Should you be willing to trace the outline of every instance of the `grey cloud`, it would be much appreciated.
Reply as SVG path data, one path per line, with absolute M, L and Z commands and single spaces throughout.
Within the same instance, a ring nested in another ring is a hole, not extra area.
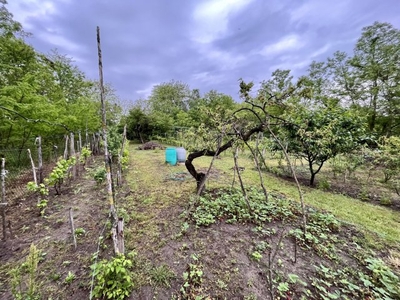
M 351 52 L 355 41 L 361 34 L 361 28 L 370 25 L 375 21 L 390 22 L 396 27 L 400 28 L 400 7 L 397 0 L 376 1 L 372 0 L 359 0 L 347 1 L 343 6 L 347 10 L 339 11 L 338 6 L 343 0 L 326 0 L 320 11 L 311 16 L 292 20 L 292 12 L 309 3 L 320 3 L 315 0 L 299 1 L 255 0 L 242 10 L 229 15 L 226 32 L 208 45 L 202 45 L 194 42 L 192 34 L 196 31 L 196 22 L 192 18 L 194 10 L 199 1 L 194 0 L 184 1 L 173 0 L 169 1 L 150 0 L 124 1 L 92 0 L 72 1 L 53 1 L 56 11 L 45 16 L 28 18 L 23 23 L 33 33 L 33 37 L 28 40 L 38 51 L 46 53 L 56 46 L 61 53 L 76 59 L 76 64 L 92 79 L 98 79 L 96 33 L 96 26 L 100 26 L 105 80 L 114 86 L 122 99 L 133 101 L 144 96 L 145 91 L 152 85 L 173 79 L 182 81 L 204 93 L 212 89 L 226 93 L 238 100 L 238 78 L 257 83 L 269 78 L 273 68 L 281 66 L 293 69 L 293 74 L 299 76 L 307 69 L 307 65 L 313 60 L 324 60 L 336 50 Z M 272 58 L 260 55 L 260 50 L 288 35 L 299 36 L 304 45 L 278 54 Z M 29 11 L 35 9 L 34 5 L 22 0 L 14 0 L 20 1 L 19 10 Z

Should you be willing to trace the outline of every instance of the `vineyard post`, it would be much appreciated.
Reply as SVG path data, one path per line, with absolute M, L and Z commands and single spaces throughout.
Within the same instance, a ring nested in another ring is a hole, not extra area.
M 106 103 L 105 103 L 103 78 L 102 63 L 101 49 L 100 38 L 100 29 L 97 25 L 97 34 L 98 56 L 99 71 L 100 97 L 101 101 L 102 123 L 102 128 L 104 148 L 104 158 L 105 166 L 107 174 L 107 186 L 108 198 L 111 212 L 115 217 L 115 211 L 113 195 L 112 190 L 112 184 L 110 168 L 110 158 L 108 148 L 107 134 L 106 113 Z M 112 220 L 116 222 L 116 219 Z
M 82 148 L 82 139 L 81 132 L 79 129 L 78 135 L 79 139 L 79 143 L 78 152 L 81 152 Z
M 68 143 L 69 139 L 68 135 L 65 135 L 65 148 L 63 158 L 66 160 L 68 157 Z
M 41 138 L 39 135 L 36 139 L 38 152 L 38 172 L 39 178 L 38 182 L 39 184 L 43 183 L 43 167 L 42 150 L 42 145 Z
M 28 155 L 30 159 L 32 167 L 33 177 L 35 185 L 37 186 L 38 184 L 37 178 L 36 171 L 33 159 L 31 153 L 30 149 L 27 149 Z
M 113 189 L 111 173 L 111 160 L 108 149 L 107 138 L 106 108 L 104 93 L 103 75 L 102 64 L 102 60 L 100 38 L 100 29 L 97 25 L 97 35 L 98 57 L 99 74 L 100 96 L 101 101 L 102 123 L 102 128 L 104 147 L 104 157 L 105 165 L 107 176 L 107 196 L 109 201 L 110 207 L 110 211 L 112 219 L 113 227 L 112 232 L 112 236 L 114 243 L 114 252 L 117 254 L 121 252 L 118 246 L 118 237 L 122 237 L 119 235 L 117 222 L 118 222 L 117 214 L 115 208 L 114 196 Z
M 126 125 L 127 127 L 126 123 L 124 126 L 122 139 L 122 143 L 119 155 L 118 156 L 118 162 L 117 179 L 117 185 L 120 186 L 121 186 L 122 182 L 122 159 L 125 145 L 126 135 Z
M 5 164 L 5 157 L 1 158 L 1 191 L 2 189 L 1 196 L 2 194 L 1 200 L 2 202 L 0 203 L 1 209 L 2 220 L 3 238 L 5 240 L 7 239 L 6 230 L 6 213 L 5 213 L 7 202 L 6 203 L 6 198 L 5 179 L 6 175 Z
M 75 149 L 74 134 L 72 131 L 70 134 L 70 158 L 75 157 Z M 76 165 L 75 163 L 72 167 L 71 171 L 72 173 L 72 178 L 75 179 L 77 175 L 76 172 Z

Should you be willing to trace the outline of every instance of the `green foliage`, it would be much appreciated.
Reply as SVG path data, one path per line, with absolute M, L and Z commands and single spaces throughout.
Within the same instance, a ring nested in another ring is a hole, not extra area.
M 330 187 L 330 183 L 329 182 L 326 178 L 323 178 L 319 180 L 317 184 L 317 188 L 323 190 L 328 191 Z
M 122 170 L 126 170 L 128 168 L 129 164 L 129 152 L 128 147 L 124 147 L 126 148 L 123 151 L 122 156 L 120 161 L 122 169 Z
M 170 118 L 175 119 L 177 115 L 180 111 L 186 111 L 188 108 L 188 103 L 190 92 L 188 85 L 182 82 L 172 80 L 172 81 L 154 86 L 148 101 L 149 108 L 151 113 L 158 112 L 162 115 L 166 115 L 172 117 Z
M 103 183 L 105 181 L 106 177 L 106 170 L 104 166 L 103 167 L 99 167 L 95 169 L 93 173 L 93 177 L 97 184 L 99 185 Z
M 400 282 L 399 278 L 382 260 L 374 258 L 368 258 L 365 260 L 367 271 L 370 272 L 356 271 L 350 267 L 338 268 L 332 269 L 324 265 L 314 266 L 318 277 L 312 278 L 312 285 L 316 290 L 322 299 L 398 299 L 400 296 Z
M 388 138 L 382 137 L 379 144 L 379 150 L 374 152 L 375 156 L 375 164 L 381 167 L 384 174 L 384 181 L 385 183 L 392 179 L 396 175 L 400 172 L 400 138 L 393 136 Z
M 129 296 L 134 287 L 134 283 L 132 279 L 132 273 L 131 269 L 133 265 L 132 261 L 123 255 L 119 255 L 108 260 L 103 260 L 92 265 L 91 268 L 96 280 L 96 283 L 93 290 L 93 296 L 99 298 L 123 300 Z
M 75 279 L 76 278 L 75 274 L 70 271 L 69 271 L 64 281 L 67 284 L 71 284 Z
M 83 147 L 81 150 L 80 162 L 82 163 L 86 163 L 87 159 L 91 156 L 92 152 L 89 148 L 88 145 L 87 147 Z
M 46 196 L 49 194 L 49 191 L 47 187 L 42 183 L 38 185 L 33 182 L 28 182 L 27 187 L 28 191 L 37 192 L 39 192 L 41 195 Z
M 337 258 L 334 243 L 336 241 L 336 237 L 332 234 L 338 232 L 340 228 L 340 223 L 332 214 L 328 213 L 324 213 L 312 210 L 309 211 L 308 218 L 308 222 L 306 227 L 306 231 L 298 228 L 290 231 L 290 234 L 295 237 L 300 244 L 301 245 L 309 249 L 314 249 L 318 255 L 328 258 L 332 260 L 336 260 Z
M 377 286 L 373 289 L 375 290 L 375 295 L 378 296 L 387 297 L 400 298 L 400 280 L 399 276 L 395 275 L 391 269 L 380 259 L 374 258 L 368 258 L 364 261 L 367 263 L 366 268 L 371 271 L 372 282 Z
M 39 203 L 35 205 L 40 209 L 40 215 L 43 216 L 44 216 L 46 208 L 47 208 L 48 204 L 48 200 L 44 199 L 41 199 Z
M 251 210 L 250 212 L 241 190 L 237 189 L 232 189 L 221 192 L 216 195 L 205 195 L 199 199 L 197 206 L 192 215 L 192 217 L 198 226 L 202 225 L 207 226 L 214 223 L 218 220 L 224 220 L 228 223 L 241 222 L 245 222 L 250 221 L 256 223 L 273 221 L 275 219 L 286 220 L 294 217 L 295 214 L 299 212 L 299 208 L 298 204 L 286 199 L 281 199 L 270 194 L 269 201 L 266 201 L 263 192 L 256 189 L 249 189 L 247 192 Z
M 262 255 L 261 253 L 257 251 L 253 251 L 251 254 L 251 258 L 256 261 L 258 262 L 262 259 Z
M 161 265 L 150 270 L 150 275 L 151 281 L 154 285 L 162 287 L 168 287 L 172 286 L 170 284 L 171 280 L 175 278 L 175 273 L 171 270 L 169 266 L 165 265 Z
M 37 279 L 38 274 L 37 273 L 38 264 L 40 260 L 40 252 L 33 243 L 31 244 L 29 253 L 27 257 L 25 262 L 21 265 L 14 268 L 9 272 L 11 279 L 11 291 L 14 299 L 21 300 L 36 300 L 40 299 L 39 286 Z
M 75 231 L 75 235 L 79 237 L 80 236 L 86 235 L 85 234 L 86 232 L 84 228 L 76 228 Z
M 115 126 L 111 126 L 108 128 L 108 132 L 107 141 L 109 153 L 111 154 L 112 158 L 114 158 L 118 157 L 120 149 L 121 149 L 122 145 L 122 135 L 118 132 L 118 128 Z
M 314 184 L 315 175 L 319 172 L 325 162 L 339 154 L 351 151 L 360 145 L 365 137 L 365 134 L 362 123 L 362 119 L 352 111 L 341 108 L 337 106 L 323 107 L 318 107 L 314 109 L 308 109 L 303 106 L 298 107 L 296 104 L 297 109 L 291 111 L 293 114 L 288 111 L 288 116 L 289 122 L 283 128 L 282 139 L 288 141 L 288 153 L 306 159 L 309 163 L 309 167 L 311 176 L 310 181 L 310 185 Z
M 154 124 L 151 123 L 151 118 L 141 107 L 137 106 L 129 110 L 128 114 L 124 120 L 127 125 L 127 138 L 131 140 L 136 139 L 143 143 L 150 138 L 153 133 L 154 129 L 155 129 Z
M 188 264 L 186 271 L 183 274 L 183 278 L 184 282 L 180 290 L 181 295 L 185 299 L 205 299 L 207 298 L 201 295 L 201 287 L 203 280 L 203 267 L 198 258 L 196 254 L 192 254 L 191 257 L 193 262 Z
M 45 180 L 46 185 L 53 185 L 55 189 L 57 194 L 60 194 L 61 190 L 61 185 L 63 184 L 64 180 L 67 176 L 70 169 L 76 162 L 76 157 L 72 157 L 67 160 L 63 159 L 59 160 L 54 168 L 49 175 Z

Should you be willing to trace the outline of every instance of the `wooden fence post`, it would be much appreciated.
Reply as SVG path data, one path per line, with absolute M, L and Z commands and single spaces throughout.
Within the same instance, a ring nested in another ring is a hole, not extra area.
M 1 158 L 1 197 L 2 195 L 1 200 L 2 202 L 0 203 L 1 209 L 2 220 L 3 238 L 5 240 L 7 239 L 6 226 L 6 212 L 5 212 L 7 204 L 6 199 L 5 179 L 6 175 L 5 164 L 5 157 Z
M 44 183 L 43 182 L 43 168 L 42 151 L 42 145 L 41 138 L 39 135 L 36 139 L 38 151 L 38 173 L 39 177 L 38 184 Z

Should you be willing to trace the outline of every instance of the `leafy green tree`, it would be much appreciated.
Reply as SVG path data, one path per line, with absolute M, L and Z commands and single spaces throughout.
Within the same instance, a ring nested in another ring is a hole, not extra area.
M 378 151 L 374 151 L 375 164 L 381 168 L 384 174 L 384 182 L 386 183 L 399 173 L 400 169 L 400 138 L 398 137 L 392 136 L 388 138 L 386 137 L 382 137 L 379 142 L 378 147 Z
M 354 55 L 349 58 L 345 53 L 339 52 L 335 53 L 334 57 L 329 60 L 329 66 L 335 80 L 336 88 L 336 94 L 358 109 L 367 116 L 368 128 L 370 132 L 388 136 L 399 133 L 400 121 L 399 113 L 400 111 L 400 66 L 398 62 L 400 58 L 400 30 L 393 27 L 393 24 L 376 22 L 373 25 L 363 28 L 362 34 L 355 46 Z
M 365 140 L 364 120 L 352 110 L 342 108 L 338 106 L 319 107 L 311 109 L 305 106 L 298 106 L 285 116 L 286 120 L 281 129 L 280 135 L 282 140 L 286 142 L 287 151 L 293 155 L 300 158 L 304 158 L 308 163 L 310 174 L 310 185 L 314 185 L 316 175 L 321 169 L 326 161 L 341 153 L 347 153 L 361 145 Z
M 1 1 L 0 12 L 0 112 L 0 147 L 24 148 L 28 141 L 39 135 L 43 136 L 47 135 L 64 134 L 68 131 L 74 131 L 86 129 L 90 131 L 97 131 L 100 126 L 98 92 L 93 87 L 93 83 L 87 80 L 84 75 L 77 67 L 73 65 L 72 60 L 54 51 L 48 55 L 39 54 L 23 40 L 24 33 L 20 24 L 12 20 L 12 16 L 5 7 L 6 1 Z M 116 102 L 109 101 L 109 112 L 110 118 L 115 124 L 122 109 Z
M 187 111 L 190 93 L 190 90 L 188 85 L 182 82 L 172 80 L 172 81 L 158 85 L 154 86 L 151 94 L 148 99 L 148 103 L 149 109 L 151 113 L 160 113 L 168 116 L 175 120 L 177 115 L 181 111 Z
M 137 106 L 129 110 L 129 112 L 124 121 L 127 125 L 127 138 L 131 140 L 135 139 L 139 139 L 143 143 L 150 137 L 152 133 L 154 128 L 151 122 L 150 118 L 144 111 L 141 107 Z

